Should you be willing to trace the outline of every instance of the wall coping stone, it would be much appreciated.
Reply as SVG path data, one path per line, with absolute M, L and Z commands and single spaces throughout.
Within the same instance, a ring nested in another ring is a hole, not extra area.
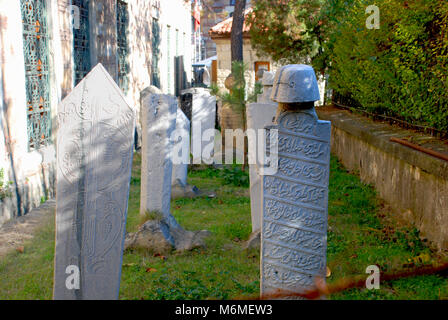
M 366 117 L 362 116 L 331 106 L 325 107 L 317 107 L 316 110 L 320 119 L 331 121 L 333 126 L 342 130 L 366 142 L 371 145 L 388 153 L 428 173 L 448 181 L 448 162 L 389 140 L 392 137 L 405 139 L 411 136 L 413 140 L 423 147 L 437 151 L 448 155 L 448 142 L 434 137 L 413 131 L 393 126 L 385 122 L 374 121 Z

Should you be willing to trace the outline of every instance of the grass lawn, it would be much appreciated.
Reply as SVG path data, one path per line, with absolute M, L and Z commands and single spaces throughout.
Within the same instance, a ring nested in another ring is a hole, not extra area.
M 249 251 L 242 249 L 242 243 L 251 235 L 249 191 L 247 186 L 247 176 L 237 168 L 225 171 L 208 168 L 189 170 L 189 183 L 206 192 L 203 197 L 192 199 L 180 199 L 172 201 L 172 212 L 183 227 L 189 230 L 207 229 L 214 234 L 207 240 L 207 248 L 183 253 L 172 253 L 165 256 L 159 256 L 137 250 L 124 252 L 120 299 L 228 299 L 257 296 L 259 292 L 259 251 L 253 250 Z M 336 281 L 344 277 L 364 275 L 366 267 L 373 264 L 379 265 L 382 272 L 401 270 L 409 266 L 435 262 L 439 257 L 420 240 L 416 231 L 408 226 L 399 226 L 389 219 L 387 211 L 376 197 L 373 189 L 361 183 L 356 175 L 347 172 L 333 157 L 331 163 L 328 246 L 328 265 L 332 272 L 327 282 Z M 50 223 L 41 229 L 25 247 L 24 253 L 12 252 L 0 260 L 0 299 L 52 299 L 52 289 L 54 241 L 54 224 Z M 448 298 L 448 278 L 440 275 L 430 275 L 399 280 L 382 284 L 380 290 L 354 289 L 328 296 L 329 299 L 433 299 Z M 127 230 L 131 232 L 137 229 L 139 222 L 140 170 L 140 154 L 135 154 L 131 185 Z M 207 197 L 212 192 L 217 197 Z

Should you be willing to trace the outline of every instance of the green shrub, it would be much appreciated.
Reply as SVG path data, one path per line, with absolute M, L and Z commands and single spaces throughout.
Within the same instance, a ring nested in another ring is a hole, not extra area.
M 11 197 L 12 194 L 10 190 L 10 185 L 14 184 L 13 183 L 12 181 L 5 181 L 4 176 L 4 168 L 0 169 L 0 201 L 8 197 Z
M 241 165 L 237 165 L 235 164 L 230 167 L 224 167 L 224 168 L 221 172 L 221 176 L 226 184 L 230 184 L 239 187 L 248 187 L 249 185 L 249 177 L 247 172 L 242 170 L 242 169 Z
M 414 124 L 431 127 L 448 132 L 448 17 L 448 0 L 419 0 L 415 1 L 393 0 L 314 0 L 277 1 L 273 7 L 272 0 L 258 0 L 253 5 L 253 14 L 248 17 L 251 28 L 251 43 L 262 54 L 267 54 L 280 63 L 309 63 L 310 59 L 315 70 L 329 75 L 329 85 L 337 94 L 355 101 L 355 105 L 369 112 L 396 117 Z M 380 29 L 367 29 L 366 21 L 370 14 L 365 11 L 369 5 L 375 5 L 379 8 L 380 18 Z
M 330 85 L 337 93 L 355 100 L 364 109 L 370 112 L 398 117 L 406 121 L 447 131 L 448 127 L 448 58 L 448 36 L 446 31 L 448 23 L 448 5 L 446 1 L 425 0 L 404 2 L 399 0 L 379 1 L 375 4 L 380 8 L 380 29 L 367 29 L 365 23 L 367 16 L 365 9 L 369 3 L 362 0 L 351 0 L 344 15 L 333 6 L 334 11 L 327 11 L 327 18 L 332 17 L 335 22 L 328 26 L 328 40 L 324 45 L 325 56 L 317 57 L 314 62 L 318 68 L 322 63 L 322 58 L 331 61 L 330 73 Z

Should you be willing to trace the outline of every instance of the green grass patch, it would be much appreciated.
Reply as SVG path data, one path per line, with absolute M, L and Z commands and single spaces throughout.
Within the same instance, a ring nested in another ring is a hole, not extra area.
M 124 252 L 120 299 L 231 299 L 259 295 L 259 250 L 243 250 L 242 244 L 251 234 L 249 189 L 241 181 L 247 172 L 242 173 L 240 166 L 232 166 L 219 169 L 201 166 L 190 169 L 188 182 L 203 191 L 204 196 L 191 199 L 184 198 L 171 201 L 172 213 L 184 228 L 190 230 L 209 230 L 213 235 L 206 240 L 207 248 L 181 253 L 171 253 L 163 256 L 137 250 Z M 346 171 L 336 159 L 332 157 L 329 202 L 328 265 L 332 272 L 329 283 L 348 277 L 364 275 L 366 267 L 373 264 L 379 265 L 382 272 L 390 272 L 433 262 L 438 258 L 419 237 L 418 231 L 410 227 L 400 227 L 386 219 L 381 202 L 377 199 L 374 189 L 360 182 L 357 176 Z M 50 221 L 25 247 L 24 253 L 13 252 L 0 259 L 0 299 L 52 299 L 54 240 L 54 221 Z M 382 284 L 380 290 L 353 289 L 329 296 L 328 299 L 439 299 L 448 297 L 448 279 L 440 275 L 430 275 L 398 280 Z M 140 173 L 141 157 L 137 152 L 134 157 L 128 212 L 127 231 L 135 232 L 142 220 L 139 215 L 140 200 Z M 233 177 L 226 179 L 226 174 Z

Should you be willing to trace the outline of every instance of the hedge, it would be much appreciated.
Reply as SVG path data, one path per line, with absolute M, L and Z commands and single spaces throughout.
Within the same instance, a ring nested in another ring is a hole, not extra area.
M 380 29 L 369 29 L 365 26 L 368 15 L 365 11 L 372 1 L 354 0 L 329 0 L 327 5 L 322 8 L 322 19 L 324 20 L 326 40 L 323 46 L 323 54 L 314 57 L 313 64 L 320 70 L 324 64 L 328 67 L 330 86 L 339 94 L 357 101 L 361 107 L 370 112 L 397 117 L 413 123 L 431 127 L 448 132 L 448 0 L 378 0 L 374 2 L 380 8 Z

